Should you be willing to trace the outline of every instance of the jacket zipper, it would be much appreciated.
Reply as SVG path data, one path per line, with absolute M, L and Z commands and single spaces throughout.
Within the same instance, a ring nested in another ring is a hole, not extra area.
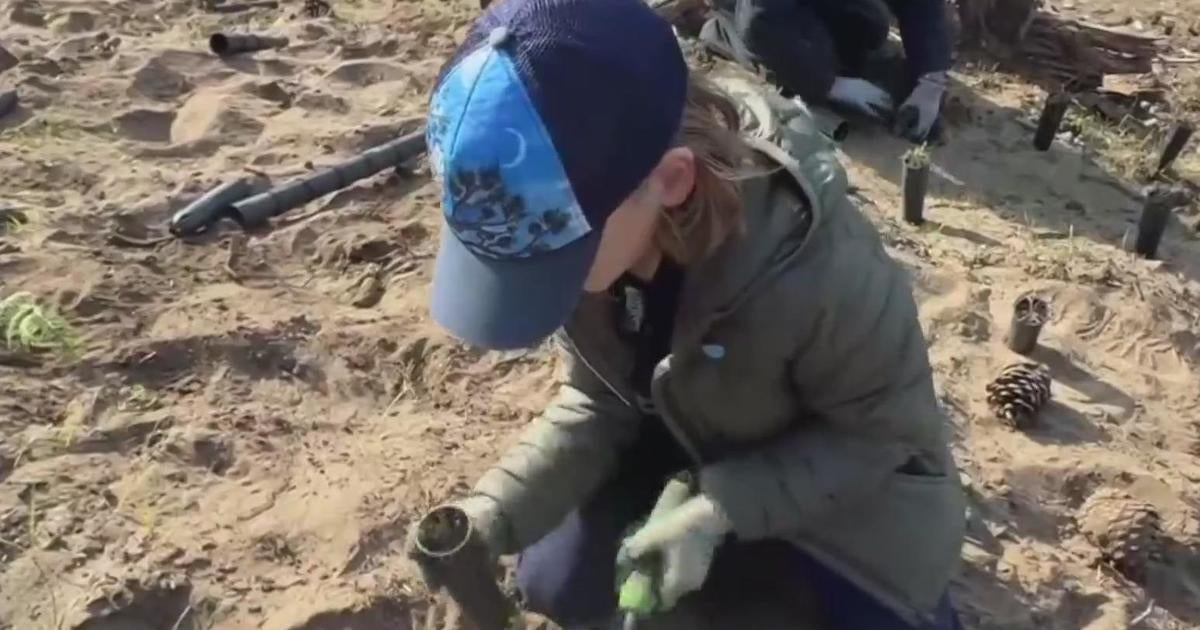
M 654 403 L 656 413 L 692 461 L 697 468 L 703 463 L 698 449 L 672 415 L 666 408 L 661 390 L 667 374 L 670 370 L 670 355 L 657 364 L 651 383 L 651 398 Z M 563 336 L 578 359 L 619 399 L 627 406 L 634 409 L 640 409 L 628 399 L 607 379 L 593 365 L 585 356 L 568 332 L 563 331 Z
M 628 399 L 615 387 L 589 362 L 570 335 L 564 329 L 563 336 L 569 344 L 575 355 L 605 386 L 627 406 L 637 409 L 636 405 Z

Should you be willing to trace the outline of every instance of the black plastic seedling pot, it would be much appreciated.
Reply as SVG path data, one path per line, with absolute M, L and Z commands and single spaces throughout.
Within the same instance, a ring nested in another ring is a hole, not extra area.
M 424 573 L 439 587 L 444 589 L 460 608 L 467 621 L 477 630 L 504 630 L 515 612 L 497 584 L 489 551 L 477 535 L 467 514 L 458 507 L 446 505 L 434 509 L 422 519 L 418 526 L 415 544 L 415 559 L 421 566 Z
M 211 36 L 209 40 L 210 48 L 215 55 L 224 56 L 275 48 L 282 48 L 288 46 L 289 40 L 285 37 L 274 37 L 251 35 L 241 35 L 217 33 Z
M 1155 258 L 1170 215 L 1174 204 L 1171 194 L 1167 191 L 1156 188 L 1150 191 L 1146 196 L 1138 225 L 1137 236 L 1134 249 L 1137 254 L 1150 259 Z
M 17 93 L 14 89 L 9 91 L 0 92 L 0 117 L 4 117 L 16 109 L 19 101 Z
M 903 161 L 902 187 L 903 203 L 903 219 L 910 224 L 919 225 L 924 222 L 923 212 L 929 179 L 929 172 L 930 164 L 928 159 L 916 159 L 907 154 Z
M 1023 295 L 1014 304 L 1014 310 L 1007 339 L 1007 344 L 1012 351 L 1022 355 L 1028 355 L 1036 349 L 1041 329 L 1048 320 L 1050 315 L 1050 307 L 1047 301 L 1035 295 Z
M 1070 97 L 1065 93 L 1055 93 L 1048 97 L 1043 108 L 1036 130 L 1033 143 L 1036 149 L 1040 151 L 1047 151 L 1052 144 L 1054 139 L 1057 134 L 1070 102 Z
M 1168 168 L 1181 153 L 1187 144 L 1195 129 L 1188 123 L 1181 121 L 1173 130 L 1160 158 L 1157 168 L 1157 172 L 1161 173 Z

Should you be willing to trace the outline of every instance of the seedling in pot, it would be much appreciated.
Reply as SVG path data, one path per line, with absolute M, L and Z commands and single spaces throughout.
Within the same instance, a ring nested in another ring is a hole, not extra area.
M 903 218 L 909 223 L 920 226 L 924 221 L 923 212 L 928 183 L 931 160 L 930 151 L 926 145 L 919 145 L 912 148 L 904 154 L 903 159 L 904 168 L 902 177 L 903 205 Z
M 1007 344 L 1012 351 L 1024 355 L 1028 355 L 1037 347 L 1040 331 L 1050 316 L 1050 306 L 1047 301 L 1035 295 L 1027 294 L 1018 298 L 1014 304 L 1013 314 L 1007 340 Z

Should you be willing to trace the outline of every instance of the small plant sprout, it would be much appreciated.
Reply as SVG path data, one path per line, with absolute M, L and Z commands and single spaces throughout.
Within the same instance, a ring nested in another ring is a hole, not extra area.
M 17 292 L 0 301 L 0 328 L 3 332 L 4 345 L 10 350 L 24 352 L 55 351 L 70 355 L 78 350 L 78 337 L 66 320 L 51 308 L 40 305 L 32 294 L 25 292 Z
M 142 384 L 135 384 L 126 391 L 124 400 L 119 404 L 119 408 L 124 411 L 147 411 L 159 407 L 159 400 L 157 395 L 149 391 Z
M 902 156 L 904 166 L 902 178 L 903 212 L 904 220 L 913 225 L 920 225 L 924 223 L 924 207 L 929 178 L 929 167 L 931 163 L 930 149 L 924 144 L 912 148 Z
M 910 169 L 920 169 L 928 167 L 931 162 L 931 153 L 927 144 L 921 144 L 911 148 L 903 155 L 904 165 Z

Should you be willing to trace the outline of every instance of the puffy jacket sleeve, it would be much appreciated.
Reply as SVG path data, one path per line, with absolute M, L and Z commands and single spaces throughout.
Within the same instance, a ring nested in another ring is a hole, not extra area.
M 552 529 L 573 509 L 583 502 L 614 470 L 619 453 L 636 438 L 641 413 L 623 401 L 595 376 L 574 351 L 564 334 L 560 336 L 567 375 L 552 402 L 538 419 L 534 421 L 494 467 L 484 474 L 474 488 L 474 493 L 496 500 L 500 511 L 498 522 L 506 531 L 490 537 L 502 548 L 492 550 L 498 554 L 514 553 L 535 542 Z
M 753 539 L 800 533 L 827 515 L 869 499 L 882 489 L 888 477 L 919 451 L 915 426 L 929 426 L 929 417 L 915 423 L 919 414 L 938 413 L 926 350 L 907 276 L 883 251 L 875 238 L 839 243 L 839 251 L 805 279 L 817 285 L 790 290 L 808 295 L 804 305 L 786 311 L 789 318 L 797 318 L 798 342 L 791 362 L 790 377 L 804 407 L 811 412 L 812 419 L 762 448 L 716 462 L 701 471 L 702 488 L 725 512 L 739 538 Z

